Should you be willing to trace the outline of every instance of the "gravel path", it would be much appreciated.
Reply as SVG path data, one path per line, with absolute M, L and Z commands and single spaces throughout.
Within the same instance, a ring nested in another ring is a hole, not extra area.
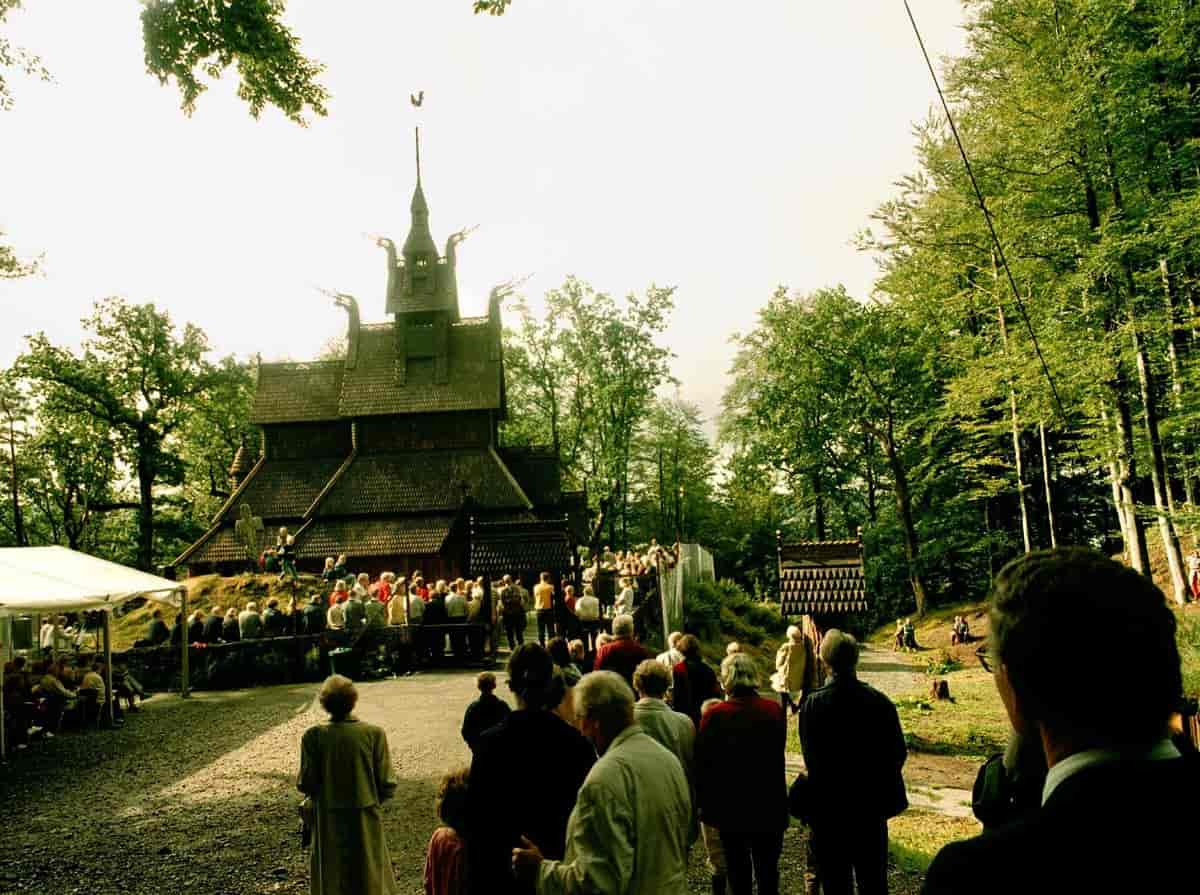
M 871 644 L 863 644 L 858 670 L 860 679 L 894 699 L 898 696 L 910 694 L 915 690 L 928 689 L 928 678 L 915 669 L 909 657 L 886 648 Z
M 159 694 L 119 730 L 64 734 L 20 752 L 0 774 L 0 804 L 4 804 L 4 847 L 0 851 L 0 893 L 84 893 L 100 895 L 299 893 L 307 891 L 307 864 L 296 837 L 295 788 L 298 743 L 304 730 L 323 716 L 314 700 L 315 684 L 219 693 L 198 693 L 189 701 Z M 473 673 L 447 671 L 360 685 L 359 717 L 385 727 L 400 782 L 395 799 L 385 807 L 388 842 L 402 893 L 422 893 L 421 874 L 427 839 L 436 825 L 432 796 L 441 773 L 469 761 L 469 752 L 458 733 L 462 710 L 473 695 Z M 787 835 L 782 866 L 784 892 L 802 892 L 802 830 L 794 825 Z M 689 876 L 691 892 L 710 892 L 702 848 L 694 848 Z M 896 873 L 892 892 L 917 892 L 920 880 Z

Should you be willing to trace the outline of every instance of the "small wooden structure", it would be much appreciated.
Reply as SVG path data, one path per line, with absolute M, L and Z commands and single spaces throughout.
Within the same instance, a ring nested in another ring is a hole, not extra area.
M 784 544 L 781 532 L 776 531 L 781 613 L 785 616 L 802 616 L 805 633 L 817 644 L 824 632 L 832 628 L 846 628 L 853 614 L 865 612 L 868 607 L 861 529 L 856 539 L 830 541 L 801 541 Z

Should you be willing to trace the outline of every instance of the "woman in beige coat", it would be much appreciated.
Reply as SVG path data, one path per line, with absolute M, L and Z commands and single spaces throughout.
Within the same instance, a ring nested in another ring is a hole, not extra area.
M 311 800 L 310 892 L 314 895 L 393 895 L 398 891 L 383 830 L 381 805 L 392 795 L 397 786 L 383 729 L 357 720 L 351 715 L 358 696 L 352 680 L 336 674 L 326 680 L 320 692 L 320 703 L 330 716 L 330 721 L 310 728 L 302 738 L 298 789 Z
M 781 705 L 785 712 L 795 713 L 799 711 L 804 692 L 812 687 L 815 669 L 811 647 L 800 628 L 796 626 L 790 626 L 787 630 L 787 640 L 779 647 L 776 657 L 776 671 L 771 680 L 773 689 L 780 694 Z

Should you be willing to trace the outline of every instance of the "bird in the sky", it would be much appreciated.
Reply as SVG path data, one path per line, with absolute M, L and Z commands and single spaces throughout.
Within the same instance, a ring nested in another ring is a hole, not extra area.
M 424 97 L 424 91 L 420 90 L 416 95 L 410 94 L 410 101 L 413 106 L 417 108 L 421 108 Z

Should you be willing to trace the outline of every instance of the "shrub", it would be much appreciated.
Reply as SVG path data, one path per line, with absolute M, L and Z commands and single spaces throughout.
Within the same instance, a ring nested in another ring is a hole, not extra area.
M 684 601 L 684 629 L 703 638 L 723 637 L 758 645 L 765 639 L 783 632 L 785 624 L 776 605 L 752 600 L 738 585 L 727 579 L 716 582 L 698 582 L 688 588 Z
M 931 676 L 940 676 L 962 669 L 963 665 L 957 658 L 946 650 L 942 649 L 937 653 L 926 658 L 925 673 Z

